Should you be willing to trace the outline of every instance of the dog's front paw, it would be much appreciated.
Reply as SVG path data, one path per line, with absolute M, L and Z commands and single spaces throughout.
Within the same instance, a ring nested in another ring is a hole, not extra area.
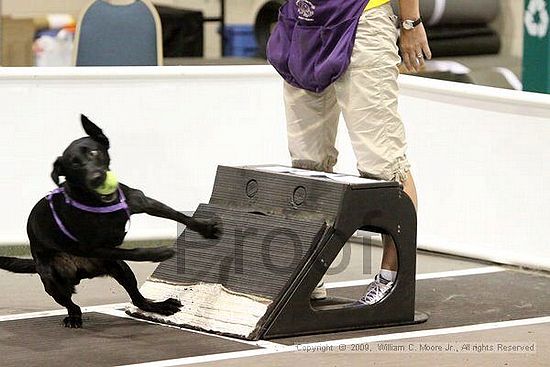
M 198 219 L 196 225 L 192 229 L 199 233 L 203 237 L 209 239 L 217 239 L 221 236 L 222 232 L 219 224 L 216 220 L 200 221 Z
M 156 302 L 148 300 L 138 306 L 141 309 L 145 311 L 156 313 L 161 315 L 168 316 L 172 315 L 178 312 L 182 306 L 181 302 L 178 300 L 173 298 L 169 298 L 164 301 Z
M 82 328 L 82 317 L 79 315 L 70 315 L 66 317 L 65 317 L 63 321 L 64 326 L 68 328 Z

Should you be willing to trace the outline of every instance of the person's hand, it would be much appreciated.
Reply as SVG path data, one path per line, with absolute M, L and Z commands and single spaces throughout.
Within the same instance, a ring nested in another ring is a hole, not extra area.
M 410 72 L 418 72 L 424 64 L 424 59 L 431 59 L 432 55 L 428 43 L 425 29 L 423 24 L 421 23 L 410 30 L 401 29 L 400 38 L 400 47 L 403 60 L 407 70 Z

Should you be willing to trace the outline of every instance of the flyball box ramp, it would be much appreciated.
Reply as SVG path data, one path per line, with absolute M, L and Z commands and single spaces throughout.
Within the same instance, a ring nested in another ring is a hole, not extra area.
M 341 174 L 331 174 L 273 165 L 242 167 L 219 166 L 210 202 L 199 206 L 194 216 L 200 219 L 218 218 L 223 232 L 219 239 L 209 240 L 186 229 L 176 241 L 177 255 L 160 264 L 141 289 L 145 297 L 161 300 L 171 297 L 181 300 L 183 306 L 180 312 L 170 316 L 163 316 L 131 307 L 128 311 L 131 315 L 170 324 L 253 340 L 295 335 L 424 322 L 425 316 L 415 312 L 416 218 L 413 204 L 397 182 L 378 181 Z M 391 235 L 395 242 L 399 257 L 399 272 L 392 291 L 383 301 L 371 306 L 358 306 L 355 300 L 330 298 L 320 301 L 310 301 L 310 295 L 346 242 L 358 228 Z

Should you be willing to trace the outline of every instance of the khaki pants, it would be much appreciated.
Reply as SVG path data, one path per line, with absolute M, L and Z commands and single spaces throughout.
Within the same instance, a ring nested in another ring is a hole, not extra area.
M 360 19 L 350 65 L 347 71 L 340 78 L 321 93 L 316 93 L 297 88 L 285 83 L 284 94 L 289 149 L 294 167 L 331 172 L 337 160 L 338 151 L 334 148 L 340 112 L 343 114 L 357 160 L 357 168 L 362 176 L 405 182 L 410 166 L 406 157 L 406 143 L 404 127 L 397 111 L 398 103 L 398 66 L 400 60 L 396 43 L 397 39 L 396 20 L 390 5 L 387 4 L 364 12 Z

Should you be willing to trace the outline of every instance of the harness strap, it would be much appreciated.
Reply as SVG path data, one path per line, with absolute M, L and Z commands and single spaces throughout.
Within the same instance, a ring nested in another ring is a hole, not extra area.
M 65 203 L 78 209 L 83 211 L 100 214 L 112 213 L 117 211 L 124 210 L 128 217 L 128 221 L 129 223 L 131 214 L 124 194 L 120 187 L 118 189 L 119 199 L 119 203 L 104 207 L 93 207 L 78 202 L 69 197 L 64 188 L 57 188 L 51 191 L 46 197 L 54 219 L 60 230 L 68 237 L 75 242 L 79 242 L 77 238 L 73 235 L 70 232 L 65 226 L 55 210 L 53 203 L 53 195 L 58 194 L 63 194 L 65 199 Z M 126 226 L 125 231 L 127 233 L 130 226 Z
M 52 197 L 54 193 L 53 191 L 48 194 L 46 198 L 48 202 L 54 219 L 60 230 L 68 237 L 75 242 L 79 242 L 78 241 L 74 235 L 72 235 L 64 225 L 59 217 L 56 212 L 54 208 Z

